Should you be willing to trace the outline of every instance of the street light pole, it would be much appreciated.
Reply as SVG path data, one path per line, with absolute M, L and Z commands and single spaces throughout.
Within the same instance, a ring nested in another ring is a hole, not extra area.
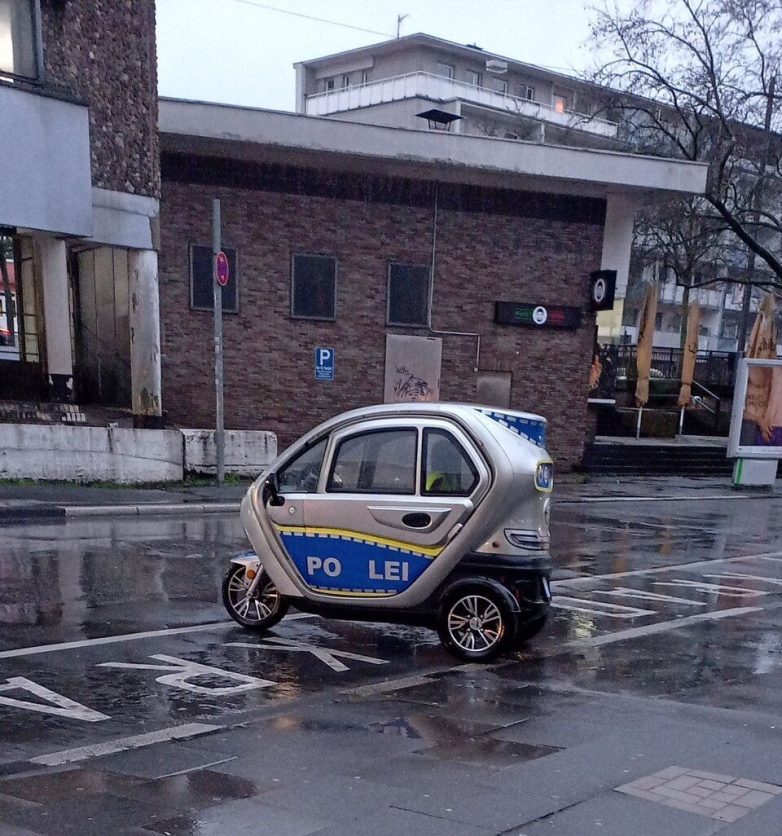
M 224 411 L 223 388 L 223 345 L 222 322 L 222 287 L 218 280 L 218 272 L 217 268 L 218 256 L 221 251 L 221 204 L 219 199 L 213 199 L 212 206 L 212 263 L 213 285 L 215 381 L 216 403 L 216 473 L 218 485 L 223 485 L 225 468 L 224 461 Z

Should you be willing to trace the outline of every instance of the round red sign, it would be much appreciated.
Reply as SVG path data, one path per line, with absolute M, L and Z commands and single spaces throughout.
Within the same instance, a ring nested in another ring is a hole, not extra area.
M 220 286 L 225 287 L 228 283 L 230 273 L 228 259 L 225 253 L 221 251 L 216 255 L 216 273 L 217 281 Z

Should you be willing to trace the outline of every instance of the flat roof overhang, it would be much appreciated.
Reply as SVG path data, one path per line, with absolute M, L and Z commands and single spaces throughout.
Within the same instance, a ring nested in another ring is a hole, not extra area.
M 625 193 L 641 204 L 704 191 L 708 168 L 706 164 L 599 150 L 455 134 L 400 129 L 276 111 L 166 98 L 160 100 L 159 121 L 162 151 L 228 159 L 282 164 L 510 189 L 596 197 Z

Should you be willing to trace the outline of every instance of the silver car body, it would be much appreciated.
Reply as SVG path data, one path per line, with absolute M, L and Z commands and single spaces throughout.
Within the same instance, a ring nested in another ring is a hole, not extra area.
M 385 609 L 415 608 L 431 596 L 467 554 L 473 559 L 516 556 L 542 564 L 548 561 L 551 460 L 545 448 L 546 420 L 537 415 L 466 404 L 411 403 L 376 406 L 344 413 L 321 424 L 288 448 L 251 486 L 242 502 L 241 519 L 255 552 L 281 594 L 292 601 L 303 598 L 313 602 Z M 415 439 L 414 463 L 398 462 L 401 469 L 415 467 L 414 486 L 407 483 L 405 492 L 349 492 L 342 485 L 340 450 L 352 450 L 374 434 L 394 431 L 399 435 L 372 438 Z M 432 469 L 432 458 L 425 459 L 424 445 L 450 436 L 467 456 L 475 477 L 467 495 L 435 495 L 426 489 L 424 468 Z M 269 474 L 277 474 L 324 443 L 322 462 L 307 491 L 280 489 L 280 505 L 270 504 L 264 484 Z

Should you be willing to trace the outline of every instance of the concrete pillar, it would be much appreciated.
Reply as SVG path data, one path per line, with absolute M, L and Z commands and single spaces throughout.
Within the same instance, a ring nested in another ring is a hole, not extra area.
M 132 408 L 134 426 L 142 428 L 162 428 L 161 368 L 158 269 L 157 252 L 150 250 L 131 250 L 128 257 L 129 279 L 129 311 Z
M 47 236 L 38 238 L 36 242 L 40 256 L 40 265 L 42 282 L 44 326 L 48 380 L 50 397 L 54 400 L 62 402 L 73 401 L 73 360 L 71 334 L 71 319 L 67 267 L 67 254 L 65 242 Z
M 615 270 L 617 274 L 614 308 L 610 311 L 600 311 L 597 318 L 599 340 L 619 339 L 622 328 L 621 324 L 628 281 L 633 235 L 634 219 L 637 206 L 633 199 L 625 195 L 609 194 L 607 198 L 601 265 L 601 269 Z

